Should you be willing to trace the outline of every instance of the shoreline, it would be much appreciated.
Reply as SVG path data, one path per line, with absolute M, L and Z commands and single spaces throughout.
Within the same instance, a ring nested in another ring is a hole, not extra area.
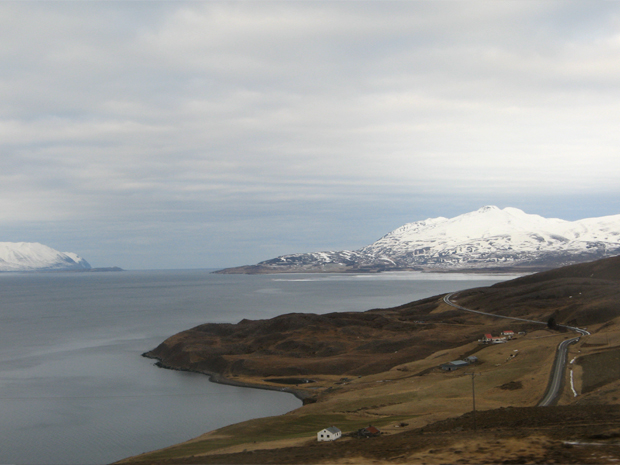
M 451 268 L 431 267 L 377 269 L 356 268 L 327 270 L 312 268 L 308 269 L 288 268 L 279 269 L 264 267 L 260 267 L 257 265 L 247 265 L 247 266 L 219 269 L 211 272 L 212 274 L 233 275 L 271 275 L 294 274 L 319 274 L 332 275 L 363 274 L 404 273 L 443 274 L 501 275 L 530 274 L 551 270 L 553 266 L 530 266 L 526 265 L 520 266 L 492 267 Z
M 287 393 L 291 394 L 302 402 L 302 405 L 308 404 L 307 399 L 311 399 L 313 395 L 304 390 L 285 387 L 280 387 L 257 384 L 234 380 L 225 377 L 218 373 L 175 367 L 164 364 L 159 357 L 152 355 L 148 352 L 141 354 L 143 357 L 157 361 L 154 365 L 159 368 L 177 371 L 181 371 L 200 374 L 208 377 L 209 381 L 218 384 L 247 388 L 258 389 Z

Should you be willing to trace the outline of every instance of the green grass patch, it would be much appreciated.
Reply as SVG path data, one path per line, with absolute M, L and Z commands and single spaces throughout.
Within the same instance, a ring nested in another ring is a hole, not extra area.
M 292 415 L 285 415 L 252 420 L 228 426 L 217 430 L 217 434 L 225 437 L 203 440 L 171 447 L 161 451 L 150 453 L 135 459 L 147 461 L 170 459 L 202 454 L 220 449 L 242 444 L 308 437 L 311 438 L 316 437 L 316 433 L 324 428 L 335 425 L 345 433 L 368 426 L 369 419 L 349 419 L 343 414 L 315 414 L 302 416 Z M 392 423 L 402 421 L 411 417 L 398 415 L 373 420 L 372 424 L 379 427 Z
M 333 410 L 337 410 L 349 412 L 360 410 L 371 410 L 383 407 L 410 402 L 418 398 L 418 394 L 414 392 L 404 392 L 406 393 L 392 394 L 388 394 L 379 396 L 365 397 L 352 401 L 340 401 L 329 408 Z

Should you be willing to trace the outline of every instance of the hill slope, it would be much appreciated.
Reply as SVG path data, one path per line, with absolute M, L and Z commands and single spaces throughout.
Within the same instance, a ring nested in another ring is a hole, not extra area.
M 620 298 L 620 256 L 587 263 L 573 265 L 543 272 L 496 284 L 488 288 L 473 289 L 459 293 L 458 298 L 460 304 L 468 308 L 481 309 L 492 313 L 510 316 L 526 315 L 535 319 L 555 318 L 557 322 L 581 327 L 610 321 L 620 315 L 620 308 L 617 303 Z
M 283 390 L 292 385 L 312 396 L 304 406 L 285 415 L 253 420 L 221 428 L 182 444 L 129 459 L 122 463 L 435 463 L 498 463 L 498 456 L 502 463 L 616 463 L 620 458 L 617 442 L 620 396 L 620 308 L 616 305 L 620 284 L 620 256 L 528 276 L 487 287 L 462 291 L 452 297 L 462 305 L 486 311 L 541 320 L 555 314 L 561 324 L 565 316 L 590 325 L 591 334 L 569 347 L 570 371 L 559 407 L 534 407 L 543 396 L 558 344 L 575 335 L 551 330 L 544 324 L 526 324 L 453 309 L 438 296 L 391 309 L 326 315 L 291 314 L 263 321 L 243 321 L 236 325 L 203 325 L 170 338 L 149 355 L 163 358 L 165 366 L 202 371 L 207 367 L 238 381 Z M 480 344 L 474 339 L 484 333 L 496 334 L 501 330 L 527 331 L 502 344 Z M 477 360 L 473 366 L 452 372 L 442 371 L 437 365 L 475 353 Z M 345 434 L 335 443 L 316 443 L 316 432 L 328 425 L 337 425 Z M 369 439 L 356 438 L 354 431 L 371 423 L 382 431 L 382 436 Z M 471 413 L 474 380 L 477 414 Z
M 407 361 L 418 360 L 439 350 L 457 347 L 478 339 L 484 332 L 500 332 L 507 324 L 506 320 L 484 318 L 447 307 L 439 296 L 407 304 L 397 308 L 321 315 L 292 313 L 265 320 L 244 320 L 236 324 L 205 324 L 172 336 L 146 355 L 160 360 L 163 366 L 215 374 L 229 378 L 240 376 L 264 378 L 278 376 L 349 375 L 366 375 L 383 371 Z M 546 322 L 552 316 L 560 323 L 582 326 L 606 322 L 620 315 L 620 308 L 617 304 L 620 294 L 620 256 L 589 263 L 576 265 L 507 281 L 490 287 L 462 291 L 455 297 L 462 306 L 492 313 Z M 532 325 L 510 322 L 511 328 L 527 331 Z

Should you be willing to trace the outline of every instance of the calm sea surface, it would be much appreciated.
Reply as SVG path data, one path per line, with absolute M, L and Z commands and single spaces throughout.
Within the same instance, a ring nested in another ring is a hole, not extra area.
M 105 273 L 0 274 L 0 463 L 44 465 L 103 464 L 186 440 L 218 427 L 252 418 L 281 414 L 302 405 L 290 394 L 220 385 L 209 382 L 206 376 L 160 369 L 139 355 L 154 347 L 172 334 L 206 322 L 237 322 L 243 318 L 262 319 L 290 312 L 310 312 L 357 311 L 393 306 L 445 292 L 487 285 L 509 277 L 490 276 L 390 273 L 375 275 L 215 275 L 206 270 L 185 271 L 144 271 Z

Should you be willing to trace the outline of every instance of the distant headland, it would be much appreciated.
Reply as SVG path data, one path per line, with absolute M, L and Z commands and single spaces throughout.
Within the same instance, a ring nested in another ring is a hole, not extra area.
M 84 259 L 78 255 L 72 252 L 60 252 L 48 246 L 38 243 L 19 242 L 15 243 L 11 242 L 0 242 L 0 272 L 58 272 L 62 271 L 81 272 L 95 272 L 124 271 L 120 267 L 108 267 L 94 268 Z

